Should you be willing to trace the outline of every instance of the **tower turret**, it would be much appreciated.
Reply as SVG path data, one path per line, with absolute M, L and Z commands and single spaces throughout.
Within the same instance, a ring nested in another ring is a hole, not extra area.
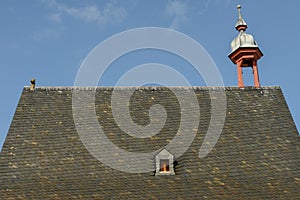
M 237 7 L 239 17 L 235 27 L 239 32 L 239 34 L 231 43 L 231 52 L 228 57 L 230 58 L 233 63 L 237 65 L 238 79 L 238 87 L 243 88 L 244 84 L 242 74 L 242 68 L 245 67 L 251 67 L 253 71 L 254 81 L 254 86 L 257 88 L 261 87 L 260 86 L 259 77 L 258 73 L 257 62 L 263 55 L 258 46 L 252 35 L 246 33 L 247 25 L 241 14 L 241 7 L 239 4 Z

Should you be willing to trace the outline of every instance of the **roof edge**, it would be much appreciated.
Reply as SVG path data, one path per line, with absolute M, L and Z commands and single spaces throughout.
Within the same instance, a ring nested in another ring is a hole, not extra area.
M 194 89 L 192 90 L 216 91 L 220 90 L 233 91 L 241 91 L 246 90 L 244 91 L 255 90 L 268 90 L 281 89 L 280 86 L 265 86 L 258 88 L 253 87 L 251 86 L 247 86 L 243 88 L 241 88 L 234 86 L 40 86 L 35 88 L 35 90 L 42 91 L 51 91 L 49 90 L 56 91 L 78 90 L 113 90 L 111 89 L 118 90 L 136 90 L 140 89 L 149 90 L 161 90 L 167 88 L 178 90 L 187 90 Z M 24 86 L 25 91 L 30 90 L 30 86 Z

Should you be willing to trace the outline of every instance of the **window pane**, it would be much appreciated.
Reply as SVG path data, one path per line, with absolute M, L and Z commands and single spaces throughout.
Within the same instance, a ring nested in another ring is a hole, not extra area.
M 169 172 L 169 160 L 167 159 L 161 159 L 160 162 L 160 172 Z

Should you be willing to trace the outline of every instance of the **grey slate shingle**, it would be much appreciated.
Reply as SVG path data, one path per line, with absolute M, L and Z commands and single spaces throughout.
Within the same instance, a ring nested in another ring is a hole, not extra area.
M 198 154 L 210 121 L 210 108 L 209 87 L 176 88 L 180 90 L 193 89 L 196 93 L 199 101 L 200 111 L 200 120 L 197 136 L 188 150 L 180 157 L 176 159 L 175 176 L 154 176 L 153 172 L 137 174 L 121 172 L 107 167 L 92 156 L 83 145 L 76 131 L 72 114 L 72 89 L 89 90 L 91 88 L 57 87 L 41 87 L 31 91 L 26 86 L 23 91 L 1 153 L 0 162 L 0 199 L 158 199 L 296 199 L 300 197 L 300 138 L 280 88 L 276 87 L 263 87 L 264 94 L 258 89 L 247 87 L 243 90 L 235 87 L 226 87 L 227 107 L 225 124 L 219 141 L 207 157 L 200 159 Z M 132 97 L 130 108 L 133 120 L 139 124 L 145 125 L 150 122 L 147 111 L 153 103 L 158 103 L 164 106 L 168 114 L 167 122 L 161 132 L 151 138 L 140 139 L 131 137 L 121 131 L 114 121 L 110 107 L 110 96 L 113 88 L 107 87 L 99 87 L 96 91 L 96 111 L 99 122 L 110 140 L 117 145 L 125 150 L 136 152 L 147 152 L 159 149 L 168 143 L 176 134 L 180 117 L 180 111 L 179 104 L 173 93 L 169 89 L 162 87 L 145 87 L 136 91 Z M 131 88 L 119 88 L 119 92 L 128 89 L 135 89 Z

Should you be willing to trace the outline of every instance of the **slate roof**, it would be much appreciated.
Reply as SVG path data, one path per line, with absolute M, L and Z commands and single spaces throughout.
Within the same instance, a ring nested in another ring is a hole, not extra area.
M 300 197 L 300 138 L 286 103 L 280 87 L 264 87 L 260 89 L 249 87 L 242 89 L 234 87 L 226 87 L 227 107 L 225 124 L 220 138 L 211 152 L 204 158 L 200 159 L 198 153 L 209 125 L 211 103 L 208 91 L 219 88 L 199 87 L 191 87 L 195 92 L 199 101 L 200 110 L 200 120 L 197 134 L 190 148 L 180 157 L 176 158 L 175 175 L 171 176 L 154 176 L 154 172 L 144 173 L 127 173 L 112 169 L 106 166 L 91 155 L 83 145 L 76 131 L 72 114 L 72 95 L 73 87 L 39 87 L 32 91 L 26 86 L 23 91 L 0 156 L 0 185 L 1 199 L 177 199 L 296 199 Z M 146 111 L 154 103 L 158 103 L 165 107 L 169 117 L 160 133 L 150 138 L 133 138 L 123 133 L 115 123 L 112 117 L 110 102 L 112 87 L 99 87 L 96 91 L 96 111 L 99 122 L 112 142 L 125 150 L 136 152 L 152 151 L 160 148 L 168 143 L 177 132 L 180 115 L 179 105 L 174 95 L 169 89 L 162 87 L 157 88 L 147 87 L 141 88 L 134 93 L 131 108 L 132 119 L 143 125 L 149 123 L 149 117 Z M 85 91 L 90 88 L 80 88 Z M 122 92 L 124 88 L 117 91 Z

